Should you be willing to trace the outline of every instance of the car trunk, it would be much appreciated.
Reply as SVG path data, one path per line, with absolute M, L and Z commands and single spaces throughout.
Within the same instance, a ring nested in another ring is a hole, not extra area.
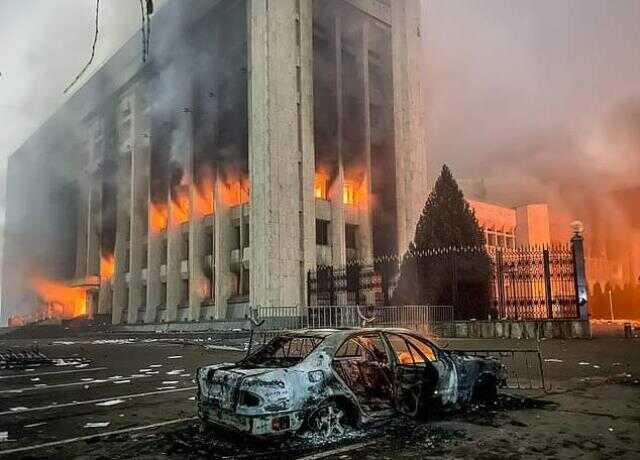
M 238 400 L 238 395 L 240 386 L 245 377 L 261 375 L 273 371 L 273 369 L 244 369 L 233 366 L 224 368 L 211 368 L 199 375 L 199 384 L 201 399 L 211 405 L 218 408 L 228 410 L 235 410 Z

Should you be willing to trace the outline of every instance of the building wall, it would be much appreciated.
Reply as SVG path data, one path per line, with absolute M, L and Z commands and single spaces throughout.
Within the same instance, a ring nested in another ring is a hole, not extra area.
M 420 66 L 421 52 L 421 1 L 261 0 L 229 0 L 207 4 L 189 1 L 169 4 L 155 14 L 156 46 L 162 48 L 164 30 L 183 28 L 179 39 L 169 40 L 167 51 L 143 67 L 131 40 L 54 116 L 74 121 L 73 132 L 83 133 L 78 147 L 64 147 L 74 154 L 71 181 L 79 192 L 70 205 L 72 232 L 57 232 L 74 244 L 64 251 L 71 261 L 57 274 L 62 280 L 100 275 L 99 298 L 92 314 L 109 315 L 114 323 L 195 321 L 245 316 L 247 305 L 300 306 L 306 304 L 306 275 L 319 264 L 343 265 L 352 260 L 365 260 L 405 250 L 426 195 L 426 162 Z M 51 155 L 46 127 L 33 136 L 43 142 L 43 156 Z M 11 205 L 14 213 L 21 207 L 19 198 Z
M 534 204 L 511 208 L 475 200 L 467 199 L 480 225 L 484 230 L 488 246 L 506 247 L 511 248 L 521 246 L 546 245 L 551 244 L 548 204 Z

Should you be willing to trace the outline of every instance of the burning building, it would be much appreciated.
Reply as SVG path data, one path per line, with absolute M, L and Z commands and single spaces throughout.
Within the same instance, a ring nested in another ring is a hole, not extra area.
M 246 305 L 298 306 L 306 302 L 306 274 L 320 264 L 343 265 L 352 259 L 364 260 L 405 251 L 426 195 L 427 171 L 421 74 L 421 0 L 224 0 L 205 2 L 182 0 L 169 2 L 154 14 L 150 57 L 143 63 L 140 35 L 130 38 L 9 160 L 3 296 L 4 317 L 57 302 L 72 303 L 73 314 L 105 315 L 114 323 L 197 321 L 244 316 Z

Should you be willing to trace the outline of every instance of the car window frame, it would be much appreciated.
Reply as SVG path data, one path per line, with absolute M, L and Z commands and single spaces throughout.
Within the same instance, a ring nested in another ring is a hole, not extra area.
M 390 365 L 392 361 L 391 358 L 391 353 L 386 340 L 383 334 L 379 331 L 360 331 L 346 337 L 336 348 L 332 356 L 332 360 L 342 360 L 353 359 L 357 356 L 353 355 L 349 355 L 343 357 L 337 356 L 338 351 L 349 341 L 354 339 L 360 336 L 377 336 L 387 357 L 386 365 Z M 360 348 L 366 353 L 371 353 L 370 351 L 358 344 L 359 348 Z
M 427 339 L 414 334 L 404 333 L 399 333 L 411 339 L 421 342 L 429 347 L 433 352 L 435 360 L 427 360 L 430 362 L 438 362 L 440 359 L 440 351 L 437 346 Z M 408 344 L 415 346 L 409 340 Z
M 419 349 L 406 338 L 409 334 L 405 334 L 397 332 L 384 332 L 385 341 L 386 340 L 394 358 L 394 364 L 397 366 L 423 366 L 432 365 L 433 361 L 429 360 Z M 400 362 L 391 341 L 390 336 L 394 336 L 404 340 L 408 350 L 412 354 L 412 348 L 420 355 L 424 361 L 420 363 L 416 363 L 412 355 L 412 364 L 408 364 Z
M 325 341 L 326 337 L 319 337 L 311 334 L 305 335 L 293 335 L 281 334 L 274 337 L 262 346 L 243 358 L 242 360 L 238 361 L 238 364 L 243 365 L 250 363 L 250 360 L 253 358 L 272 342 L 279 338 L 300 339 L 314 339 L 319 341 L 314 347 L 313 346 L 307 355 L 300 359 L 298 363 L 286 367 L 292 367 L 301 363 L 307 359 L 321 344 Z M 274 356 L 274 360 L 279 358 Z M 272 368 L 270 367 L 264 367 L 267 368 Z

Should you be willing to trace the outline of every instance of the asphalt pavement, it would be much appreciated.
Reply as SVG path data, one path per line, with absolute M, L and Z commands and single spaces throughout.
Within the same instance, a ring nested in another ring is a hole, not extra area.
M 0 370 L 0 458 L 78 459 L 95 458 L 302 458 L 306 459 L 333 458 L 374 459 L 444 457 L 479 457 L 524 458 L 616 455 L 621 458 L 636 458 L 640 453 L 640 388 L 640 341 L 619 339 L 599 340 L 545 341 L 540 344 L 548 391 L 508 392 L 495 406 L 471 408 L 424 423 L 398 417 L 381 425 L 358 430 L 341 439 L 322 441 L 303 437 L 272 443 L 258 442 L 219 432 L 203 432 L 195 417 L 195 371 L 199 366 L 221 362 L 234 362 L 243 356 L 246 337 L 220 339 L 208 334 L 179 335 L 165 334 L 130 335 L 124 334 L 39 339 L 39 348 L 50 357 L 64 359 L 56 365 Z M 439 345 L 465 349 L 531 349 L 539 346 L 534 342 L 491 340 L 441 340 Z M 34 345 L 34 340 L 0 340 L 0 348 Z

